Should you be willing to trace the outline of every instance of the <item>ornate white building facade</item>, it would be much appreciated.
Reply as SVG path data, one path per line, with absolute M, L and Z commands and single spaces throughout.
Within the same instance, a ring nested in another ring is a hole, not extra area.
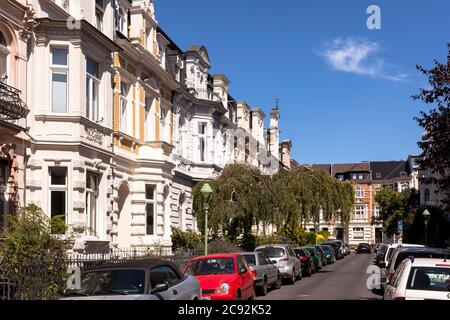
M 196 231 L 191 192 L 196 183 L 217 177 L 226 164 L 238 161 L 258 166 L 264 173 L 273 174 L 281 166 L 290 164 L 290 143 L 284 143 L 280 154 L 279 109 L 274 107 L 270 114 L 270 128 L 264 128 L 265 114 L 258 108 L 251 109 L 245 102 L 235 101 L 229 93 L 230 80 L 224 75 L 211 75 L 209 54 L 204 46 L 193 46 L 186 51 L 181 50 L 158 25 L 152 0 L 26 0 L 23 5 L 24 10 L 33 10 L 33 24 L 26 45 L 27 69 L 23 75 L 28 89 L 25 98 L 30 111 L 27 117 L 29 145 L 26 149 L 24 204 L 37 203 L 51 217 L 59 217 L 76 231 L 75 252 L 105 252 L 112 248 L 148 247 L 154 245 L 171 246 L 171 227 Z

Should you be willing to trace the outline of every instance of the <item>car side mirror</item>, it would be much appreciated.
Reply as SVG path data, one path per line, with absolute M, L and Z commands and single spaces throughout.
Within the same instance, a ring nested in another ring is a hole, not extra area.
M 151 292 L 151 294 L 155 294 L 166 291 L 170 288 L 169 287 L 167 283 L 163 283 L 165 284 L 159 284 L 156 286 L 155 287 Z
M 243 268 L 242 267 L 239 271 L 240 276 L 241 275 L 246 273 L 247 271 L 247 269 Z

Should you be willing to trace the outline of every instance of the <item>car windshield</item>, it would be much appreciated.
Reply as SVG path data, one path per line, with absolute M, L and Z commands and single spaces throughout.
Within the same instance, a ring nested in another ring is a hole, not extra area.
M 261 252 L 265 253 L 267 257 L 272 258 L 280 258 L 285 256 L 285 251 L 283 248 L 273 247 L 266 247 L 264 248 L 260 248 L 255 251 L 260 252 Z
M 314 248 L 305 248 L 311 255 L 315 255 L 316 252 Z
M 435 258 L 439 259 L 440 258 L 444 258 L 448 255 L 450 255 L 450 252 L 447 253 L 443 252 L 422 251 L 415 251 L 417 252 L 411 251 L 401 251 L 403 252 L 399 252 L 396 258 L 394 266 L 394 270 L 396 270 L 403 260 L 404 260 L 409 257 L 422 258 Z
M 187 273 L 194 276 L 208 275 L 225 274 L 231 274 L 235 273 L 234 258 L 209 258 L 205 259 L 194 260 L 191 264 L 189 268 Z
M 145 271 L 137 269 L 118 269 L 114 270 L 108 270 L 88 271 L 81 274 L 81 288 L 76 290 L 69 290 L 65 295 L 87 295 L 85 296 L 100 295 L 127 294 L 144 294 L 145 286 Z
M 450 268 L 430 267 L 413 267 L 410 273 L 407 286 L 407 289 L 416 290 L 424 290 L 437 291 L 450 292 Z
M 251 266 L 256 266 L 256 258 L 254 254 L 247 254 L 249 255 L 244 255 L 244 257 L 246 260 L 248 265 Z
M 325 251 L 330 251 L 333 249 L 329 246 L 322 246 L 322 249 Z

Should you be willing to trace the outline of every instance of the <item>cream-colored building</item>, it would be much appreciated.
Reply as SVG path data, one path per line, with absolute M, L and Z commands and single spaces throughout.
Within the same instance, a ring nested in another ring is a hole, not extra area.
M 37 203 L 50 216 L 62 219 L 77 232 L 74 252 L 107 252 L 112 248 L 124 249 L 157 245 L 171 246 L 171 227 L 196 231 L 196 221 L 192 206 L 192 188 L 200 181 L 217 177 L 226 164 L 240 161 L 257 166 L 267 175 L 276 172 L 281 164 L 291 162 L 279 157 L 279 110 L 274 108 L 270 115 L 270 128 L 265 129 L 265 113 L 259 108 L 251 108 L 244 102 L 237 102 L 229 93 L 230 80 L 224 75 L 208 73 L 211 67 L 208 52 L 204 46 L 196 45 L 183 52 L 158 25 L 152 0 L 26 0 L 19 8 L 31 15 L 27 38 L 20 47 L 27 66 L 20 88 L 27 88 L 23 94 L 30 111 L 26 118 L 30 145 L 23 147 L 26 159 L 24 204 Z M 284 144 L 283 154 L 290 157 L 290 144 Z

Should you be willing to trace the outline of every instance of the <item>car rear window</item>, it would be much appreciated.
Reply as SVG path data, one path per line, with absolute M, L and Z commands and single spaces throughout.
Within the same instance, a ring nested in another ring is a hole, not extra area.
M 410 273 L 407 285 L 407 289 L 414 290 L 424 290 L 446 292 L 450 292 L 450 268 L 438 267 L 413 267 Z
M 266 247 L 264 248 L 260 248 L 255 251 L 260 252 L 261 252 L 265 253 L 267 257 L 272 258 L 277 258 L 284 257 L 285 255 L 285 251 L 283 248 L 275 247 Z
M 421 252 L 405 251 L 403 252 L 399 252 L 396 259 L 394 266 L 394 270 L 396 270 L 402 261 L 409 257 L 422 258 L 445 258 L 447 254 L 448 256 L 450 253 L 440 252 L 427 252 L 429 251 Z
M 306 254 L 304 250 L 302 249 L 294 249 L 295 253 L 299 256 L 305 256 Z
M 250 255 L 244 255 L 245 260 L 246 260 L 248 265 L 251 266 L 256 266 L 256 259 L 255 255 L 251 254 L 252 255 L 248 254 Z

